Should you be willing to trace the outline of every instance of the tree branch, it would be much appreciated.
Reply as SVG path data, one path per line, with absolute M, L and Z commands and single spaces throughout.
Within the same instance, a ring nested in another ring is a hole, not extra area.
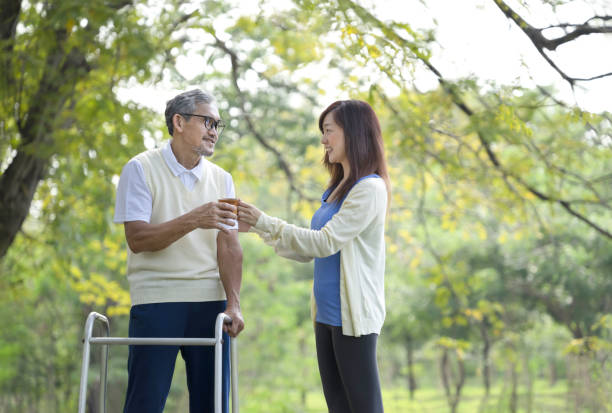
M 584 337 L 584 334 L 578 323 L 572 323 L 572 311 L 573 303 L 568 306 L 563 304 L 555 297 L 545 293 L 535 285 L 525 281 L 519 284 L 521 293 L 526 296 L 534 299 L 542 303 L 546 308 L 547 313 L 556 321 L 560 324 L 566 326 L 574 338 L 580 338 Z
M 552 48 L 548 50 L 554 50 L 562 44 L 570 42 L 583 35 L 612 33 L 612 26 L 594 26 L 590 24 L 590 22 L 597 19 L 606 21 L 607 20 L 612 20 L 612 16 L 595 16 L 590 18 L 582 24 L 566 24 L 552 25 L 545 28 L 539 29 L 541 32 L 553 28 L 560 28 L 566 30 L 566 34 L 553 40 L 549 40 Z M 574 29 L 570 32 L 567 32 L 567 29 Z
M 369 11 L 350 0 L 340 0 L 348 5 L 364 22 L 369 22 L 384 33 L 387 38 L 395 42 L 414 53 L 421 62 L 436 75 L 443 90 L 449 94 L 454 104 L 467 116 L 471 118 L 475 116 L 475 113 L 461 97 L 455 86 L 446 81 L 439 70 L 429 61 L 428 57 L 416 49 L 415 45 L 410 42 L 394 31 L 390 29 L 376 18 Z M 477 128 L 476 134 L 490 161 L 494 168 L 499 171 L 505 182 L 510 185 L 506 178 L 510 178 L 522 187 L 540 200 L 557 204 L 569 213 L 606 237 L 612 239 L 612 232 L 599 225 L 574 209 L 569 201 L 547 195 L 528 183 L 519 176 L 510 172 L 503 166 L 495 153 L 492 149 L 485 132 L 481 128 Z M 494 1 L 504 4 L 501 0 L 492 0 Z
M 242 111 L 242 115 L 246 122 L 249 129 L 255 138 L 264 148 L 272 153 L 276 158 L 279 166 L 286 176 L 288 180 L 291 190 L 297 193 L 300 198 L 310 201 L 316 201 L 317 199 L 307 196 L 296 184 L 296 179 L 287 162 L 279 151 L 272 145 L 268 141 L 257 129 L 253 120 L 246 108 L 246 98 L 238 83 L 239 76 L 238 71 L 241 64 L 236 53 L 231 49 L 213 33 L 212 35 L 215 37 L 215 46 L 225 52 L 230 56 L 231 64 L 232 82 L 234 87 L 237 92 L 240 99 L 240 106 Z
M 584 24 L 563 24 L 551 26 L 544 28 L 536 28 L 531 25 L 502 0 L 492 0 L 496 5 L 508 19 L 514 22 L 517 27 L 527 36 L 538 51 L 554 70 L 573 86 L 576 81 L 590 81 L 609 76 L 612 76 L 612 72 L 606 73 L 591 77 L 585 78 L 571 77 L 558 67 L 543 50 L 555 51 L 560 46 L 570 42 L 582 36 L 593 34 L 601 34 L 612 33 L 612 25 L 595 26 L 590 24 L 593 20 L 598 19 L 605 21 L 611 20 L 612 16 L 595 16 L 589 19 Z M 551 39 L 544 36 L 543 32 L 552 28 L 563 28 L 566 32 L 563 36 Z M 568 33 L 567 31 L 568 27 L 574 29 Z

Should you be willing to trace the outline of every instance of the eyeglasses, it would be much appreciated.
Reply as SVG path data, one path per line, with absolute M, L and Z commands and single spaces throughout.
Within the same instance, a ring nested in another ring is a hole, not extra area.
M 206 129 L 210 130 L 214 129 L 217 133 L 217 135 L 221 135 L 222 132 L 226 125 L 226 123 L 222 120 L 215 120 L 209 116 L 193 114 L 183 113 L 179 114 L 185 117 L 186 116 L 193 116 L 203 118 Z

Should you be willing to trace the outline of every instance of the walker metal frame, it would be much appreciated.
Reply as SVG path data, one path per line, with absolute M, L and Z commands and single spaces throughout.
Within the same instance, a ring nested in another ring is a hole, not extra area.
M 224 313 L 219 313 L 216 319 L 214 338 L 154 338 L 110 337 L 110 328 L 108 318 L 96 312 L 91 312 L 87 318 L 84 331 L 82 364 L 79 395 L 78 413 L 85 413 L 88 375 L 90 359 L 91 345 L 102 345 L 101 353 L 100 374 L 100 412 L 106 413 L 106 396 L 108 361 L 108 345 L 170 345 L 215 346 L 214 377 L 214 413 L 222 413 L 222 393 L 221 389 L 222 361 L 223 325 L 231 323 L 231 318 Z M 237 347 L 236 338 L 230 339 L 231 403 L 232 413 L 239 413 L 238 390 L 238 370 Z M 93 337 L 93 328 L 96 320 L 104 325 L 106 337 Z

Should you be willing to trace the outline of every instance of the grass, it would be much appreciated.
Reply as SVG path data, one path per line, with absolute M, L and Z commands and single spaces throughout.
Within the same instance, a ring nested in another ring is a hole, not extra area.
M 416 390 L 414 399 L 410 400 L 408 391 L 403 388 L 383 388 L 383 401 L 386 413 L 445 413 L 450 411 L 443 389 L 431 387 Z M 509 412 L 509 389 L 504 389 L 500 386 L 494 387 L 487 401 L 483 405 L 484 389 L 476 383 L 464 386 L 457 413 L 496 413 Z M 562 412 L 566 410 L 566 384 L 561 382 L 552 387 L 543 381 L 534 383 L 532 413 Z M 305 413 L 328 413 L 322 393 L 310 393 L 307 398 Z M 518 395 L 518 406 L 517 413 L 527 412 L 527 397 L 525 387 L 520 387 Z
M 296 391 L 287 389 L 281 379 L 275 386 L 259 386 L 255 388 L 240 388 L 240 411 L 246 413 L 328 413 L 322 391 L 314 390 L 303 395 Z M 410 399 L 407 389 L 399 386 L 393 387 L 386 385 L 383 389 L 383 400 L 386 413 L 451 413 L 442 386 L 430 386 L 417 389 L 414 399 Z M 483 404 L 484 389 L 478 379 L 470 379 L 463 388 L 457 413 L 510 413 L 510 387 L 499 380 L 492 388 L 488 399 Z M 553 387 L 546 380 L 537 380 L 533 387 L 532 406 L 531 413 L 551 413 L 574 412 L 573 406 L 568 406 L 567 385 L 565 381 L 558 381 Z M 179 394 L 175 394 L 167 407 L 168 412 L 184 412 L 187 407 L 187 394 L 185 388 Z M 526 386 L 518 386 L 518 404 L 516 413 L 528 413 L 527 405 L 528 399 Z M 184 375 L 180 368 L 181 363 L 177 363 L 179 374 Z

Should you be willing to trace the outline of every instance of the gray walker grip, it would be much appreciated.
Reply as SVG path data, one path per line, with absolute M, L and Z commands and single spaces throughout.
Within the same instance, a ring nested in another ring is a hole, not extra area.
M 102 345 L 101 353 L 100 382 L 100 401 L 99 412 L 106 413 L 106 392 L 108 361 L 108 345 L 178 345 L 215 346 L 214 379 L 214 413 L 222 413 L 222 362 L 223 324 L 232 322 L 231 318 L 223 312 L 217 315 L 215 326 L 215 338 L 142 338 L 110 337 L 110 330 L 108 318 L 96 312 L 91 312 L 87 318 L 84 331 L 82 364 L 79 395 L 78 413 L 85 413 L 88 375 L 91 345 Z M 230 343 L 231 401 L 232 413 L 239 413 L 238 390 L 238 366 L 237 343 L 236 338 L 231 338 Z M 105 326 L 105 337 L 93 337 L 93 327 L 97 320 Z

